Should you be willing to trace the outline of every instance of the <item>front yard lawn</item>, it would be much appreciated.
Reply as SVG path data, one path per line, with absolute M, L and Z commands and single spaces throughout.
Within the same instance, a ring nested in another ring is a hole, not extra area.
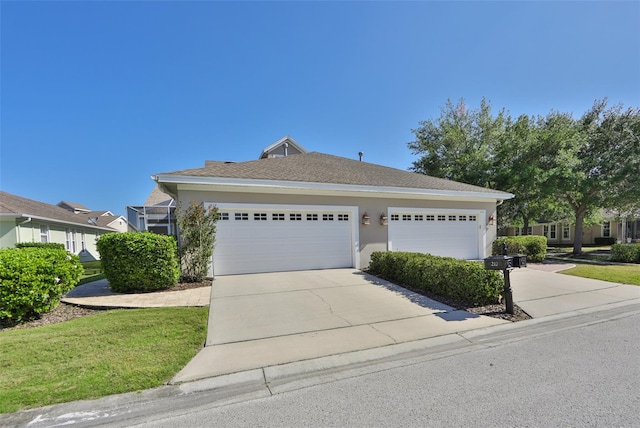
M 562 271 L 559 273 L 570 275 L 607 281 L 611 282 L 635 285 L 640 285 L 640 266 L 636 265 L 601 265 L 577 264 L 575 268 Z
M 205 343 L 208 308 L 153 308 L 155 309 L 113 310 L 60 323 L 27 329 L 12 329 L 0 333 L 0 414 L 35 407 L 157 387 L 167 382 L 195 356 Z

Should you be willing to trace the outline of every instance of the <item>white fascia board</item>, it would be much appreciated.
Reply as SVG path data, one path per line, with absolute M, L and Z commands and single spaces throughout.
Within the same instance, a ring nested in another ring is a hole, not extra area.
M 320 195 L 342 195 L 349 196 L 424 199 L 440 199 L 470 201 L 492 201 L 512 199 L 514 195 L 509 193 L 438 190 L 434 189 L 405 188 L 382 186 L 373 186 L 304 182 L 268 180 L 260 180 L 214 177 L 186 176 L 158 174 L 154 179 L 159 183 L 165 183 L 180 184 L 180 189 L 191 190 L 210 190 L 231 192 L 251 192 Z

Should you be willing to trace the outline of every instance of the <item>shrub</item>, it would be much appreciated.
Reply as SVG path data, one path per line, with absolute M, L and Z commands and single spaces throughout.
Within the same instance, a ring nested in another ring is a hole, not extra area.
M 65 248 L 64 244 L 59 243 L 55 243 L 29 242 L 26 242 L 22 243 L 16 243 L 15 246 L 17 248 L 41 248 L 58 249 L 65 250 Z
M 640 263 L 640 244 L 613 244 L 611 247 L 611 259 L 614 261 L 629 263 Z
M 97 248 L 101 257 L 102 269 L 113 291 L 120 292 L 147 292 L 167 289 L 172 287 L 177 283 L 180 273 L 176 242 L 173 237 L 145 232 L 127 232 L 125 233 L 109 233 L 101 236 L 97 242 Z
M 595 237 L 593 242 L 597 245 L 611 245 L 616 243 L 616 238 L 612 237 Z
M 400 252 L 374 252 L 371 256 L 370 271 L 398 284 L 434 293 L 446 297 L 465 302 L 472 305 L 481 305 L 497 303 L 504 286 L 503 278 L 498 271 L 485 270 L 482 264 L 475 262 L 465 261 L 452 258 L 434 256 L 429 254 Z
M 507 237 L 500 237 L 494 240 L 492 247 L 493 255 L 502 255 L 502 243 L 507 243 L 507 254 L 523 254 L 527 256 L 527 262 L 536 263 L 540 263 L 545 259 L 547 250 L 547 240 L 545 236 L 529 235 L 525 236 Z
M 214 247 L 217 217 L 217 209 L 214 205 L 206 209 L 203 204 L 193 200 L 185 210 L 179 206 L 176 212 L 177 223 L 180 233 L 180 254 L 181 264 L 184 270 L 183 278 L 187 281 L 196 282 L 203 281 L 207 275 Z
M 83 270 L 78 257 L 58 248 L 35 248 L 26 246 L 26 248 L 16 248 L 0 250 L 0 318 L 6 318 L 17 321 L 34 317 L 49 311 L 58 305 L 62 295 L 74 288 L 78 282 Z

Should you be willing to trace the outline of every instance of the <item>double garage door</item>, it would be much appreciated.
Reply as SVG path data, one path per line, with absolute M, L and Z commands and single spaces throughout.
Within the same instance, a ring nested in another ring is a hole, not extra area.
M 213 259 L 213 275 L 220 275 L 297 270 L 354 267 L 354 231 L 355 211 L 349 208 L 296 206 L 283 208 L 257 205 L 248 207 L 219 207 L 216 237 Z
M 479 243 L 481 226 L 478 213 L 467 212 L 415 210 L 405 209 L 389 209 L 389 250 L 428 253 L 440 256 L 454 257 L 460 259 L 478 259 L 480 249 Z

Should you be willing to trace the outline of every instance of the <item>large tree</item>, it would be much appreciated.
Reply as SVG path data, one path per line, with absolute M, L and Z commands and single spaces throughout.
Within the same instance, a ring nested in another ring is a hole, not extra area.
M 557 134 L 551 136 L 549 142 L 555 149 L 555 156 L 550 183 L 556 194 L 564 200 L 573 212 L 575 229 L 573 252 L 577 254 L 582 253 L 584 220 L 598 209 L 624 207 L 637 203 L 640 197 L 640 110 L 636 108 L 624 109 L 619 105 L 607 109 L 607 100 L 597 100 L 591 108 L 578 120 L 565 121 L 555 130 L 550 124 L 561 115 L 555 114 L 545 125 L 545 129 Z

